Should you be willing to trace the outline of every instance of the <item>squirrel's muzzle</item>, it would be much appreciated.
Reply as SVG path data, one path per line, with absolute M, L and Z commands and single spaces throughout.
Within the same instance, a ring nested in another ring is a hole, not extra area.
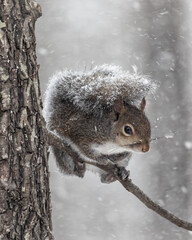
M 142 150 L 141 148 L 142 152 L 148 152 L 150 148 L 149 143 L 150 142 L 144 142 L 146 143 L 142 144 Z

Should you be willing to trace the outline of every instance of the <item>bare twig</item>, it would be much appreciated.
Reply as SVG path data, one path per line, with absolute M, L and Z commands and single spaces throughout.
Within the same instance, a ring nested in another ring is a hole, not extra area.
M 86 161 L 83 159 L 81 159 L 78 153 L 73 151 L 73 150 L 70 145 L 64 142 L 58 137 L 53 133 L 47 131 L 47 133 L 49 145 L 53 145 L 62 150 L 67 152 L 70 156 L 76 159 L 77 161 L 84 162 L 91 165 L 95 166 L 109 173 L 114 175 L 119 182 L 123 185 L 126 190 L 130 192 L 134 195 L 149 208 L 154 211 L 161 216 L 179 227 L 183 228 L 187 230 L 192 231 L 192 223 L 183 220 L 177 217 L 153 201 L 137 186 L 133 183 L 131 179 L 127 178 L 126 179 L 122 179 L 117 173 L 118 168 L 117 165 L 110 163 L 112 164 L 103 165 L 97 162 L 91 161 Z

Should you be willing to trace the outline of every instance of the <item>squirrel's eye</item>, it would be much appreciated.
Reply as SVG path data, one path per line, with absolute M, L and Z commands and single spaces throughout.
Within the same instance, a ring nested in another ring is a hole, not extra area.
M 124 131 L 126 135 L 132 135 L 133 133 L 133 131 L 131 127 L 127 125 L 124 127 Z

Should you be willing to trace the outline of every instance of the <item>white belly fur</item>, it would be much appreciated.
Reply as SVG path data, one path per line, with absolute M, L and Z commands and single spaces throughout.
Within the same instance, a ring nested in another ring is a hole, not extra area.
M 95 153 L 99 155 L 101 154 L 106 155 L 110 155 L 117 154 L 125 152 L 130 152 L 130 150 L 124 147 L 122 147 L 112 142 L 107 142 L 103 144 L 93 144 L 91 147 L 91 148 Z

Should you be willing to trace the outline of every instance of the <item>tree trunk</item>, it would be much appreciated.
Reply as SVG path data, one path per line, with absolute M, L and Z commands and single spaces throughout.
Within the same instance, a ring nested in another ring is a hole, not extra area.
M 42 105 L 35 49 L 36 43 L 34 32 L 34 27 L 36 19 L 41 16 L 41 8 L 34 0 L 1 0 L 0 3 L 0 98 L 0 239 L 6 240 L 17 239 L 53 239 L 52 232 L 49 182 L 48 159 L 46 137 L 43 130 L 44 124 L 41 113 L 42 109 Z

